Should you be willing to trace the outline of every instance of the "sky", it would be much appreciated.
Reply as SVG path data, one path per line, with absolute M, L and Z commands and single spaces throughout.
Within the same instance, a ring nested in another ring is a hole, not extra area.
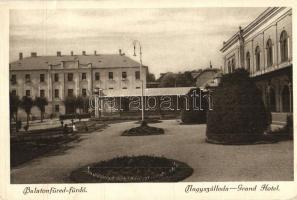
M 138 61 L 139 57 L 133 57 L 133 41 L 137 40 L 141 42 L 143 58 L 143 64 L 149 67 L 150 72 L 154 73 L 158 77 L 160 73 L 169 72 L 167 71 L 176 72 L 205 68 L 209 67 L 210 60 L 214 67 L 220 68 L 222 64 L 222 56 L 219 50 L 222 47 L 223 41 L 227 40 L 238 31 L 239 26 L 245 27 L 254 19 L 266 9 L 264 8 L 224 8 L 129 8 L 125 9 L 121 8 L 117 9 L 71 9 L 51 10 L 47 9 L 41 10 L 10 10 L 10 61 L 14 61 L 18 59 L 19 52 L 23 52 L 24 57 L 30 56 L 30 52 L 37 52 L 38 55 L 56 55 L 56 51 L 61 51 L 65 55 L 69 55 L 72 50 L 76 54 L 81 54 L 82 50 L 89 54 L 93 54 L 95 49 L 98 54 L 116 54 L 120 48 L 128 56 Z

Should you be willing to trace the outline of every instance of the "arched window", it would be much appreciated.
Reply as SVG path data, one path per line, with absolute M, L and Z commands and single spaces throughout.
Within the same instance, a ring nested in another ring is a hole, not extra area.
M 256 64 L 256 71 L 259 71 L 260 69 L 260 48 L 258 45 L 255 50 Z
M 273 62 L 273 54 L 272 43 L 271 39 L 268 39 L 266 44 L 267 58 L 267 65 L 268 67 L 272 66 Z
M 248 51 L 246 54 L 246 69 L 249 73 L 250 71 L 250 54 Z
M 281 32 L 280 39 L 280 50 L 281 58 L 281 62 L 284 62 L 288 60 L 288 36 L 286 31 L 285 30 Z

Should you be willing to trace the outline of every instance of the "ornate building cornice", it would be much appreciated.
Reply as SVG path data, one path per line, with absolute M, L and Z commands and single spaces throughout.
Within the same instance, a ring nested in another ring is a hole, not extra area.
M 242 37 L 245 38 L 256 30 L 260 26 L 272 17 L 278 13 L 282 10 L 286 8 L 284 7 L 269 7 L 263 12 L 254 20 L 248 25 L 243 29 L 239 29 L 239 31 L 234 34 L 230 39 L 223 43 L 223 47 L 219 50 L 222 52 L 224 52 L 228 49 L 234 44 L 239 41 L 239 32 L 242 31 Z

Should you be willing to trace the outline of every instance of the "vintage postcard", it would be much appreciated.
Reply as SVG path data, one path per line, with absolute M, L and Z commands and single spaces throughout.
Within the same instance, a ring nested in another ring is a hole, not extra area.
M 296 7 L 292 1 L 279 2 L 263 1 L 259 3 L 252 1 L 210 1 L 206 3 L 190 1 L 181 2 L 133 1 L 24 1 L 0 2 L 1 45 L 0 50 L 1 58 L 1 124 L 2 128 L 1 145 L 1 166 L 0 199 L 223 199 L 297 199 L 294 157 L 295 119 L 293 66 L 296 30 L 294 25 Z

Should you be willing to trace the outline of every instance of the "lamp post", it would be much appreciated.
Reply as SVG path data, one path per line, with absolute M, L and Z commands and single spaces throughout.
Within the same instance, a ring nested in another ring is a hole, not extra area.
M 142 115 L 142 121 L 144 121 L 144 94 L 143 89 L 144 91 L 143 87 L 142 72 L 142 50 L 140 42 L 138 40 L 134 40 L 133 42 L 134 50 L 134 55 L 132 56 L 136 56 L 136 47 L 138 43 L 139 49 L 140 65 L 140 78 L 139 76 L 141 83 L 141 105 L 142 109 L 141 107 Z
M 101 100 L 102 90 L 104 89 L 99 88 L 95 88 L 94 90 L 95 96 L 96 94 L 95 99 L 95 117 L 100 119 L 101 117 L 101 110 L 102 104 Z

